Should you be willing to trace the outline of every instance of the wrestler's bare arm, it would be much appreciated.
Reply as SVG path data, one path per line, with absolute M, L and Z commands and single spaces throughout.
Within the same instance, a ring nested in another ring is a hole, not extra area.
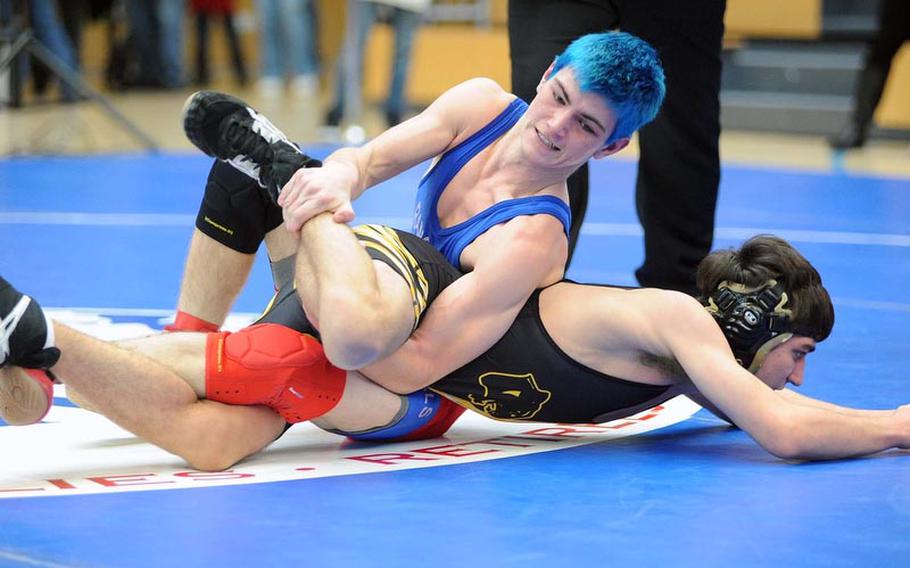
M 519 311 L 536 288 L 548 285 L 561 278 L 567 252 L 565 235 L 559 222 L 548 214 L 516 218 L 500 227 L 495 237 L 478 257 L 474 270 L 447 287 L 429 307 L 421 324 L 401 348 L 389 357 L 365 368 L 364 373 L 371 379 L 393 392 L 408 393 L 427 386 L 479 356 L 499 340 L 514 321 Z
M 694 402 L 710 412 L 718 418 L 734 426 L 736 426 L 731 419 L 727 416 L 709 400 L 700 393 L 696 392 L 685 392 L 686 396 Z
M 780 395 L 737 364 L 723 335 L 713 320 L 695 300 L 687 301 L 677 296 L 672 306 L 652 306 L 652 335 L 666 350 L 665 354 L 677 360 L 700 393 L 710 401 L 769 452 L 784 459 L 833 459 L 864 455 L 910 444 L 910 411 L 905 406 L 890 414 L 855 415 L 843 413 L 815 405 L 800 404 Z
M 895 409 L 878 410 L 856 409 L 837 405 L 824 401 L 812 398 L 788 388 L 779 391 L 775 391 L 777 395 L 791 402 L 812 407 L 820 408 L 848 415 L 862 417 L 876 417 L 889 416 L 895 413 Z
M 354 218 L 351 202 L 368 189 L 446 150 L 478 115 L 477 109 L 487 103 L 501 106 L 510 96 L 490 79 L 472 79 L 449 89 L 418 115 L 384 132 L 363 146 L 355 148 L 344 148 L 327 157 L 321 168 L 310 168 L 298 170 L 281 191 L 278 202 L 283 208 L 285 222 L 289 230 L 297 232 L 307 220 L 322 212 L 335 212 L 335 221 L 348 222 Z

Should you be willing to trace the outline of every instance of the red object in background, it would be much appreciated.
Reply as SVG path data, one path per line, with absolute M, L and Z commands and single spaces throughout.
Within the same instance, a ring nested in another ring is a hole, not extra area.
M 194 12 L 226 13 L 230 13 L 234 11 L 234 4 L 233 0 L 191 0 L 191 7 Z

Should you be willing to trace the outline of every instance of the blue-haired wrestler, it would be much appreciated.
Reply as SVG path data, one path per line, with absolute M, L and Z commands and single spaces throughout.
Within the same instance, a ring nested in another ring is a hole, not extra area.
M 656 52 L 645 42 L 627 33 L 610 32 L 587 35 L 576 41 L 542 74 L 538 94 L 529 105 L 489 79 L 475 78 L 450 88 L 417 116 L 385 132 L 363 146 L 338 150 L 321 163 L 304 156 L 277 128 L 243 102 L 224 94 L 204 92 L 189 98 L 184 125 L 191 140 L 202 150 L 220 160 L 212 169 L 187 266 L 175 329 L 188 329 L 201 322 L 211 330 L 221 324 L 263 238 L 275 267 L 292 261 L 305 311 L 318 326 L 326 352 L 333 364 L 349 370 L 370 366 L 370 378 L 394 392 L 415 392 L 477 357 L 502 337 L 534 290 L 562 280 L 570 225 L 566 178 L 588 159 L 608 157 L 626 147 L 633 132 L 655 117 L 664 96 L 664 77 Z M 402 286 L 383 264 L 373 266 L 344 223 L 355 218 L 351 202 L 366 190 L 430 158 L 434 163 L 419 183 L 413 232 L 427 241 L 465 275 L 428 303 L 419 285 Z M 212 277 L 213 258 L 224 277 Z

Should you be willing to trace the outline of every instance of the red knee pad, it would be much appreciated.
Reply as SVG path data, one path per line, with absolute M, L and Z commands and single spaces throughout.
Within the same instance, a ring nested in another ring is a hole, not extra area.
M 440 395 L 440 405 L 431 421 L 420 428 L 401 438 L 395 441 L 411 441 L 429 439 L 439 437 L 445 434 L 459 417 L 465 412 L 465 408 Z
M 278 412 L 286 421 L 293 423 L 314 419 L 327 413 L 340 401 L 346 382 L 346 372 L 329 363 L 319 342 L 311 336 L 277 324 L 256 324 L 235 333 L 221 332 L 208 334 L 206 349 L 206 398 L 230 404 L 243 405 L 263 404 Z

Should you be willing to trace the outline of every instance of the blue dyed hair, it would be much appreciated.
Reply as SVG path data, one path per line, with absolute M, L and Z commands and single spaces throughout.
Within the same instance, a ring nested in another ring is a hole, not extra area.
M 620 138 L 628 137 L 656 116 L 665 94 L 664 74 L 657 52 L 644 40 L 625 32 L 605 32 L 585 35 L 575 40 L 556 58 L 551 77 L 564 67 L 572 67 L 581 90 L 601 95 L 616 115 L 617 123 L 607 142 L 612 142 Z

